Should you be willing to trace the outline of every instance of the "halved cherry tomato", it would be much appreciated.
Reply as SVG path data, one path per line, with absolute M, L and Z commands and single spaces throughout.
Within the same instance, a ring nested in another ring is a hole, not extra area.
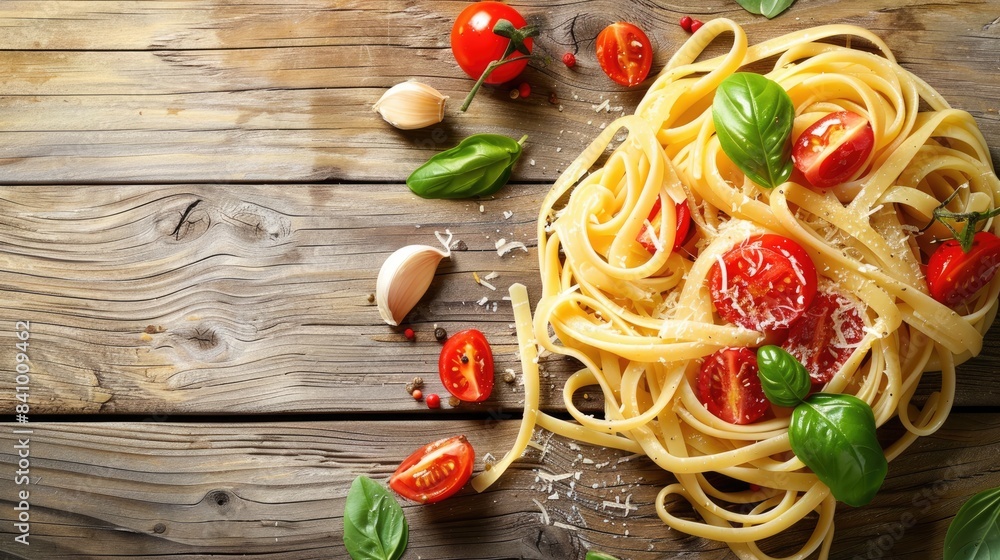
M 874 133 L 871 125 L 865 117 L 849 111 L 830 113 L 806 129 L 793 144 L 792 157 L 795 167 L 801 171 L 810 185 L 819 189 L 826 189 L 845 182 L 863 165 L 871 153 L 875 142 Z
M 472 78 L 479 79 L 488 65 L 502 57 L 510 40 L 494 33 L 493 29 L 498 20 L 506 19 L 519 29 L 526 25 L 526 21 L 515 9 L 504 3 L 492 1 L 480 1 L 467 6 L 456 19 L 451 32 L 451 47 L 456 60 L 461 68 Z M 500 84 L 511 80 L 518 76 L 527 65 L 527 58 L 498 66 L 484 82 L 488 84 Z M 507 59 L 523 57 L 522 53 L 516 51 L 508 55 Z M 533 45 L 532 38 L 527 38 L 524 43 L 530 52 Z
M 815 267 L 807 252 L 793 240 L 776 234 L 763 234 L 751 238 L 724 254 L 719 262 L 714 263 L 708 275 L 710 293 L 718 313 L 727 321 L 750 329 L 769 332 L 787 328 L 802 315 L 812 302 L 816 292 L 817 280 Z
M 435 441 L 419 449 L 404 460 L 389 480 L 389 486 L 400 495 L 410 500 L 422 503 L 434 503 L 451 496 L 460 490 L 472 475 L 475 454 L 473 448 L 464 435 L 460 435 Z
M 613 80 L 619 84 L 630 87 L 640 84 L 648 76 L 652 63 L 653 54 L 650 41 L 644 32 L 633 24 L 624 22 L 617 22 L 606 27 L 598 36 L 596 42 L 596 53 L 599 64 L 606 74 Z
M 759 377 L 756 354 L 752 349 L 744 348 L 724 348 L 707 357 L 701 366 L 698 378 L 697 394 L 699 399 L 712 414 L 725 421 L 734 424 L 749 424 L 761 418 L 769 408 L 769 404 L 763 391 Z
M 807 309 L 804 315 L 791 325 L 787 338 L 781 347 L 797 358 L 805 367 L 810 375 L 814 389 L 819 390 L 841 368 L 864 337 L 864 324 L 858 304 L 846 296 L 832 292 L 821 292 L 816 295 L 811 306 Z
M 468 402 L 480 402 L 486 400 L 491 393 L 494 385 L 494 367 L 491 347 L 482 332 L 474 329 L 469 329 L 455 334 L 446 341 L 442 349 L 439 360 L 439 373 L 441 381 L 449 392 L 460 400 Z
M 648 219 L 652 229 L 645 225 L 640 230 L 637 236 L 637 241 L 651 254 L 656 252 L 656 245 L 653 240 L 657 235 L 662 220 L 661 211 L 661 199 L 658 197 L 651 210 Z M 675 204 L 676 222 L 674 244 L 671 250 L 677 250 L 684 242 L 690 229 L 691 221 L 690 210 L 685 200 Z
M 949 307 L 953 307 L 966 302 L 993 279 L 1000 265 L 1000 238 L 991 232 L 983 231 L 974 234 L 972 247 L 968 253 L 963 252 L 957 240 L 951 239 L 941 244 L 930 257 L 926 271 L 930 293 L 933 298 Z

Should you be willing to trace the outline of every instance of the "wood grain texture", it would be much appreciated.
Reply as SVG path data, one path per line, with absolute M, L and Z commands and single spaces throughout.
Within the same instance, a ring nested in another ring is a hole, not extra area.
M 506 287 L 519 281 L 536 297 L 540 290 L 537 270 L 535 216 L 545 186 L 508 186 L 491 201 L 419 201 L 403 186 L 179 185 L 163 186 L 18 187 L 5 189 L 0 197 L 0 322 L 12 337 L 14 321 L 29 321 L 34 413 L 209 414 L 300 412 L 429 411 L 402 390 L 415 375 L 428 380 L 428 390 L 444 393 L 436 374 L 440 344 L 432 337 L 435 324 L 452 333 L 475 326 L 493 343 L 497 371 L 520 371 Z M 442 262 L 430 290 L 405 323 L 418 332 L 415 344 L 383 323 L 370 301 L 380 265 L 393 250 L 410 243 L 438 244 L 433 232 L 447 230 L 468 247 Z M 983 355 L 962 367 L 956 402 L 961 406 L 996 405 L 1000 382 L 995 374 L 1000 358 L 1000 335 L 993 330 Z M 543 361 L 543 406 L 562 411 L 561 385 L 576 365 L 554 355 Z M 14 342 L 0 347 L 0 407 L 16 404 Z M 520 385 L 499 383 L 494 397 L 480 405 L 462 405 L 467 412 L 522 408 Z M 531 249 L 498 256 L 495 245 L 499 238 L 524 242 Z M 472 272 L 498 274 L 495 292 L 475 283 Z
M 106 558 L 127 551 L 130 558 L 192 557 L 196 554 L 239 555 L 244 558 L 348 558 L 342 544 L 342 513 L 349 483 L 360 473 L 384 482 L 407 453 L 434 439 L 465 432 L 478 451 L 477 472 L 487 451 L 499 457 L 515 438 L 516 422 L 436 421 L 419 424 L 396 422 L 340 422 L 195 425 L 163 423 L 83 423 L 36 425 L 30 437 L 30 484 L 16 485 L 12 477 L 0 478 L 0 548 L 5 558 L 58 559 Z M 665 529 L 652 507 L 657 491 L 672 478 L 647 460 L 571 442 L 539 432 L 535 437 L 545 450 L 530 449 L 494 487 L 480 495 L 468 488 L 445 502 L 429 506 L 403 504 L 411 529 L 409 548 L 403 558 L 470 558 L 581 559 L 591 547 L 631 560 L 650 560 L 690 553 L 701 559 L 731 559 L 728 548 Z M 936 435 L 919 441 L 891 466 L 888 479 L 875 501 L 867 507 L 839 509 L 833 558 L 851 558 L 881 551 L 884 558 L 920 559 L 939 557 L 945 530 L 961 503 L 980 489 L 1000 485 L 1000 473 L 994 457 L 1000 452 L 1000 414 L 958 414 Z M 30 491 L 30 549 L 14 542 L 14 497 L 20 489 Z M 9 472 L 15 470 L 15 440 L 8 429 L 0 429 L 0 461 Z M 777 553 L 804 539 L 810 528 L 799 524 L 769 543 Z M 538 475 L 573 473 L 571 478 L 549 483 Z M 534 499 L 546 508 L 547 523 Z
M 487 88 L 466 115 L 456 110 L 472 83 L 455 65 L 447 40 L 452 20 L 463 4 L 458 1 L 349 3 L 327 0 L 217 2 L 87 1 L 6 1 L 0 8 L 0 165 L 0 181 L 7 183 L 77 183 L 284 181 L 401 181 L 434 151 L 449 147 L 473 132 L 489 131 L 530 138 L 525 156 L 537 165 L 519 165 L 513 180 L 551 182 L 605 124 L 634 108 L 643 91 L 620 89 L 604 77 L 592 55 L 596 33 L 611 20 L 643 21 L 657 50 L 654 69 L 662 66 L 686 35 L 675 23 L 687 11 L 698 18 L 729 17 L 744 25 L 753 42 L 808 26 L 834 22 L 861 24 L 884 38 L 905 66 L 937 88 L 948 101 L 974 114 L 997 155 L 1000 142 L 1000 84 L 996 79 L 1000 0 L 981 0 L 947 4 L 901 0 L 801 1 L 783 16 L 769 21 L 749 14 L 727 0 L 709 0 L 692 9 L 654 3 L 568 2 L 542 8 L 514 2 L 543 31 L 535 51 L 550 61 L 535 63 L 523 76 L 535 92 L 528 100 L 510 101 L 505 88 Z M 416 77 L 452 97 L 444 124 L 422 130 L 401 133 L 379 121 L 369 108 L 389 86 Z M 571 71 L 557 61 L 567 51 L 577 52 L 579 65 Z M 593 108 L 607 98 L 619 110 L 597 114 Z M 561 101 L 550 104 L 551 92 Z

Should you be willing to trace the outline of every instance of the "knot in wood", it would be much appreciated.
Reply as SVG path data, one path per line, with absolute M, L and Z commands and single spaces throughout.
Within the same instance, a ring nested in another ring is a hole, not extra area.
M 225 507 L 229 504 L 230 500 L 230 496 L 228 492 L 221 490 L 211 492 L 207 498 L 217 506 L 221 508 Z

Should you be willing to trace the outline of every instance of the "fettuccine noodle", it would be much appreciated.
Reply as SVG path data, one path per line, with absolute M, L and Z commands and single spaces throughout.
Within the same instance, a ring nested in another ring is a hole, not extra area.
M 953 403 L 957 365 L 977 354 L 996 312 L 1000 280 L 995 279 L 972 300 L 955 311 L 930 298 L 922 266 L 937 241 L 950 235 L 941 223 L 919 233 L 932 219 L 933 210 L 958 190 L 947 207 L 954 211 L 983 211 L 997 207 L 1000 188 L 985 141 L 969 113 L 953 109 L 932 88 L 898 64 L 884 42 L 865 29 L 843 25 L 815 27 L 749 46 L 744 31 L 728 19 L 708 22 L 682 46 L 655 80 L 633 115 L 617 119 L 567 168 L 544 199 L 537 222 L 542 291 L 532 318 L 523 286 L 511 290 L 525 372 L 526 409 L 518 443 L 505 459 L 475 480 L 477 490 L 485 489 L 522 453 L 535 425 L 589 443 L 643 453 L 678 479 L 659 493 L 655 509 L 667 525 L 690 534 L 727 543 L 741 559 L 770 558 L 757 544 L 809 516 L 816 529 L 792 558 L 828 557 L 833 537 L 835 501 L 828 488 L 790 451 L 787 413 L 776 412 L 753 424 L 733 425 L 714 416 L 699 401 L 694 384 L 702 358 L 726 347 L 757 347 L 765 342 L 765 334 L 726 323 L 716 315 L 705 278 L 722 254 L 755 233 L 773 232 L 796 240 L 812 256 L 822 289 L 844 294 L 860 306 L 864 337 L 822 390 L 856 395 L 872 407 L 878 427 L 897 415 L 908 432 L 884 451 L 891 461 L 919 436 L 931 434 L 943 424 Z M 767 190 L 747 180 L 721 150 L 712 119 L 711 101 L 722 79 L 762 60 L 774 63 L 765 75 L 787 90 L 796 111 L 792 138 L 826 114 L 847 109 L 867 117 L 875 132 L 874 152 L 853 180 L 822 193 L 791 181 Z M 576 423 L 556 419 L 538 410 L 537 350 L 573 357 L 584 366 L 565 383 L 565 404 Z M 606 402 L 604 419 L 583 414 L 571 401 L 576 390 L 597 384 Z M 679 251 L 673 251 L 677 201 L 689 205 L 698 233 Z M 636 241 L 656 201 L 661 201 L 662 221 L 652 255 Z M 924 371 L 940 371 L 940 385 L 919 409 L 912 401 Z M 730 492 L 714 487 L 707 473 L 719 473 L 752 485 L 753 490 Z M 704 61 L 698 59 L 719 36 L 733 38 L 727 53 Z M 678 496 L 689 503 L 700 519 L 674 512 Z M 595 167 L 624 128 L 627 138 Z M 873 45 L 878 53 L 850 48 L 851 39 Z M 847 47 L 822 40 L 846 37 Z

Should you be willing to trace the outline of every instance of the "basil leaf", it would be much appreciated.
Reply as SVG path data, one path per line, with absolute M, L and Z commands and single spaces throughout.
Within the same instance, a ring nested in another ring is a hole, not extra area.
M 401 507 L 385 487 L 365 476 L 358 476 L 353 482 L 347 496 L 344 515 L 344 544 L 353 560 L 395 560 L 402 556 L 408 542 L 408 526 Z
M 794 0 L 736 0 L 737 3 L 749 12 L 755 14 L 763 15 L 769 19 L 772 19 L 790 7 Z
M 874 413 L 867 403 L 852 395 L 817 393 L 798 405 L 793 412 L 789 429 L 789 437 L 792 450 L 831 490 L 836 499 L 855 507 L 867 504 L 872 500 L 882 484 L 887 473 L 888 464 L 877 438 Z
M 775 82 L 761 75 L 752 73 L 735 73 L 724 80 L 717 89 L 713 102 L 713 120 L 722 149 L 731 160 L 753 181 L 759 185 L 772 188 L 786 181 L 792 173 L 791 146 L 791 136 L 794 114 L 792 101 L 785 90 Z
M 967 501 L 959 510 L 949 527 L 944 540 L 943 560 L 989 560 L 1000 557 L 1000 487 L 978 493 Z
M 455 147 L 435 155 L 411 174 L 406 182 L 411 191 L 424 198 L 456 199 L 490 195 L 505 185 L 515 164 L 522 152 L 522 143 L 526 136 L 519 141 L 500 135 L 483 133 L 470 136 Z
M 618 560 L 617 558 L 602 552 L 592 551 L 588 551 L 586 555 L 585 560 Z
M 758 373 L 764 393 L 767 399 L 778 406 L 794 407 L 807 397 L 811 388 L 811 381 L 810 376 L 803 365 L 792 355 L 778 346 L 768 345 L 760 347 L 757 351 Z

